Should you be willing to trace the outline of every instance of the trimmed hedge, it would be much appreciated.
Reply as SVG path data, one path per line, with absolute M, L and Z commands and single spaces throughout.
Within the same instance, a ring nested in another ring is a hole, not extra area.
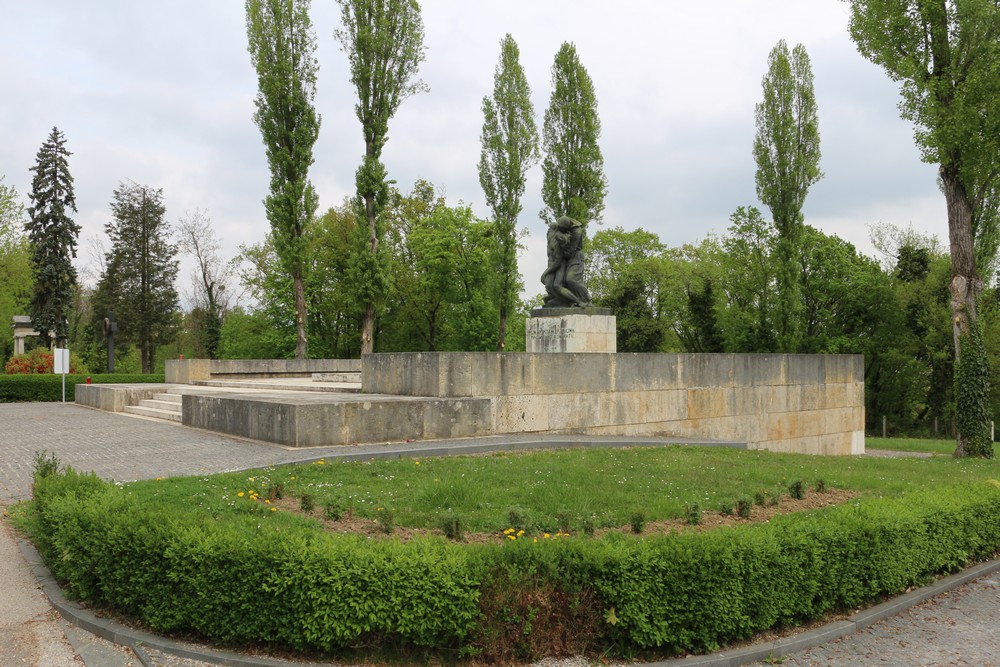
M 27 402 L 57 402 L 62 400 L 62 376 L 54 374 L 0 374 L 0 403 Z M 94 384 L 164 383 L 166 378 L 163 373 L 153 374 L 66 374 L 66 397 L 68 401 L 74 400 L 76 384 L 85 384 L 88 376 Z
M 406 543 L 323 533 L 305 524 L 268 522 L 268 514 L 219 520 L 185 511 L 155 513 L 118 487 L 69 471 L 36 480 L 32 534 L 46 562 L 71 596 L 131 615 L 160 632 L 196 632 L 215 641 L 323 651 L 373 645 L 456 651 L 488 660 L 540 658 L 544 653 L 657 651 L 658 655 L 709 651 L 770 628 L 792 624 L 878 599 L 995 553 L 1000 545 L 1000 485 L 983 483 L 948 487 L 892 499 L 868 499 L 809 513 L 779 517 L 766 524 L 645 538 L 616 534 L 598 539 L 576 538 L 533 543 L 524 539 L 499 545 L 462 545 L 439 539 L 421 539 Z

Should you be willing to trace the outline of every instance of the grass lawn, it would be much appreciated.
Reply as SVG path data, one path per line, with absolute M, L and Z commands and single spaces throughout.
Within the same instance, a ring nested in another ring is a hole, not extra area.
M 954 453 L 956 444 L 954 439 L 887 438 L 866 437 L 866 449 L 890 450 L 912 452 L 923 452 L 950 456 Z M 996 442 L 994 446 L 996 452 Z
M 439 528 L 447 517 L 457 517 L 466 531 L 492 532 L 510 528 L 512 512 L 531 529 L 554 531 L 567 524 L 574 533 L 587 523 L 596 527 L 625 526 L 638 511 L 651 521 L 683 517 L 686 505 L 697 503 L 705 511 L 717 511 L 722 504 L 763 492 L 786 492 L 791 482 L 802 481 L 811 490 L 821 481 L 828 487 L 854 490 L 864 496 L 893 496 L 940 485 L 1000 478 L 1000 463 L 996 460 L 955 460 L 949 456 L 918 458 L 821 457 L 719 448 L 670 446 L 659 448 L 565 450 L 439 458 L 414 458 L 360 462 L 324 462 L 208 476 L 128 483 L 127 491 L 175 510 L 190 511 L 218 518 L 249 512 L 263 513 L 279 521 L 286 519 L 265 500 L 279 492 L 288 497 L 306 498 L 320 516 L 327 508 L 377 520 L 391 512 L 394 525 L 415 528 Z M 872 448 L 903 449 L 908 447 L 950 454 L 943 441 L 867 440 Z

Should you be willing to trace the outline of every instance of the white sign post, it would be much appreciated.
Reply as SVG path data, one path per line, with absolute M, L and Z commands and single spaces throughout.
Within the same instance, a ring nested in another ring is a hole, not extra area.
M 65 375 L 69 372 L 70 364 L 70 351 L 66 348 L 54 348 L 54 373 L 62 375 L 62 402 L 65 403 Z

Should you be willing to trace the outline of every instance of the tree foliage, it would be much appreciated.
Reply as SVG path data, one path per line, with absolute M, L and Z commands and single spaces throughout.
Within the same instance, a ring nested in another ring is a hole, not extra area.
M 481 154 L 478 168 L 480 182 L 493 216 L 495 242 L 492 263 L 498 277 L 496 298 L 499 308 L 498 351 L 504 351 L 508 316 L 514 309 L 522 283 L 517 264 L 518 237 L 517 220 L 522 210 L 521 201 L 525 189 L 526 173 L 540 158 L 538 133 L 528 83 L 519 60 L 519 49 L 512 36 L 508 33 L 501 42 L 501 57 L 495 71 L 493 97 L 484 97 L 482 105 L 484 117 L 481 139 Z
M 197 210 L 180 218 L 177 228 L 179 250 L 193 258 L 197 264 L 192 274 L 194 310 L 198 311 L 199 338 L 200 346 L 209 359 L 218 359 L 218 349 L 223 319 L 228 308 L 230 291 L 225 290 L 232 276 L 233 264 L 223 261 L 219 255 L 221 244 L 213 229 L 211 219 L 205 211 Z
M 112 247 L 105 257 L 105 269 L 99 279 L 94 298 L 95 330 L 102 331 L 99 323 L 113 309 L 118 325 L 115 341 L 116 347 L 133 343 L 140 351 L 141 373 L 151 373 L 155 368 L 155 357 L 158 347 L 173 340 L 177 330 L 178 295 L 175 286 L 178 269 L 177 248 L 170 240 L 171 231 L 166 219 L 162 190 L 125 181 L 115 190 L 111 204 L 112 220 L 104 226 Z
M 0 362 L 4 362 L 13 352 L 13 333 L 11 327 L 2 325 L 11 322 L 13 316 L 24 313 L 28 305 L 32 286 L 31 251 L 27 236 L 22 231 L 26 220 L 24 207 L 20 202 L 15 188 L 3 184 L 0 176 Z
M 365 144 L 365 155 L 356 175 L 358 217 L 367 221 L 367 237 L 356 245 L 352 266 L 359 299 L 363 304 L 361 340 L 361 353 L 373 352 L 376 311 L 385 288 L 383 256 L 378 253 L 383 231 L 378 219 L 388 200 L 389 189 L 385 167 L 379 159 L 388 136 L 389 121 L 405 98 L 427 87 L 415 76 L 425 56 L 423 23 L 418 2 L 414 0 L 337 0 L 341 8 L 342 26 L 335 34 L 349 60 L 352 82 L 358 95 L 356 114 L 361 123 Z
M 305 284 L 307 267 L 305 229 L 319 205 L 314 189 L 308 178 L 308 171 L 313 162 L 313 148 L 319 132 L 320 118 L 313 105 L 316 89 L 317 61 L 315 57 L 316 41 L 309 16 L 310 0 L 246 0 L 246 24 L 251 60 L 258 75 L 258 93 L 256 98 L 254 119 L 261 132 L 271 173 L 270 192 L 264 201 L 267 217 L 271 225 L 275 249 L 292 282 L 296 328 L 296 358 L 306 358 L 308 351 Z
M 604 159 L 598 143 L 602 131 L 593 82 L 581 62 L 574 45 L 566 41 L 559 50 L 552 66 L 552 93 L 543 124 L 543 185 L 542 196 L 545 206 L 539 216 L 548 224 L 563 216 L 569 216 L 586 225 L 590 222 L 601 222 L 608 185 L 604 170 Z
M 70 217 L 70 211 L 77 212 L 72 176 L 69 171 L 68 158 L 71 154 L 66 148 L 64 135 L 54 127 L 37 154 L 30 196 L 31 204 L 28 210 L 30 218 L 26 226 L 31 244 L 31 260 L 34 285 L 30 306 L 30 315 L 43 343 L 48 346 L 51 337 L 64 344 L 68 333 L 68 316 L 73 300 L 73 291 L 77 277 L 72 261 L 76 256 L 76 249 L 80 228 Z
M 822 175 L 819 169 L 820 151 L 817 112 L 810 61 L 804 47 L 800 43 L 789 53 L 787 45 L 782 39 L 769 54 L 767 75 L 762 79 L 763 99 L 756 107 L 756 134 L 752 151 L 757 165 L 756 178 L 757 196 L 771 211 L 778 236 L 777 268 L 778 272 L 778 343 L 781 351 L 796 352 L 803 334 L 798 327 L 802 305 L 800 285 L 800 258 L 804 225 L 802 210 L 808 190 Z
M 948 211 L 949 241 L 952 266 L 950 315 L 956 361 L 960 359 L 962 338 L 970 335 L 970 329 L 977 319 L 977 299 L 984 286 L 978 265 L 995 256 L 997 242 L 995 196 L 1000 178 L 1000 6 L 993 0 L 850 0 L 850 33 L 862 55 L 886 70 L 890 77 L 902 84 L 901 114 L 914 123 L 916 142 L 926 162 L 937 164 Z M 989 388 L 959 384 L 955 391 L 977 396 L 989 393 Z M 964 456 L 967 437 L 960 432 L 957 438 L 956 455 Z M 962 374 L 968 382 L 988 382 L 988 374 Z

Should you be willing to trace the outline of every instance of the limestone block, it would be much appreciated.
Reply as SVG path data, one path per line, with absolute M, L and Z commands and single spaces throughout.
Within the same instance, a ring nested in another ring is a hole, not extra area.
M 526 322 L 526 351 L 533 353 L 564 353 L 568 352 L 597 353 L 613 353 L 617 351 L 615 317 L 610 315 L 566 314 L 552 317 L 531 317 Z
M 554 430 L 587 428 L 599 425 L 598 421 L 600 405 L 598 394 L 557 394 L 549 397 L 549 428 Z
M 733 381 L 736 386 L 778 386 L 786 384 L 785 373 L 785 355 L 773 354 L 735 354 L 733 358 Z
M 210 360 L 204 359 L 170 359 L 165 362 L 165 382 L 173 384 L 188 384 L 197 380 L 206 380 L 210 378 L 212 364 Z
M 735 415 L 735 391 L 731 388 L 711 387 L 713 388 L 688 389 L 688 405 L 687 416 L 691 419 L 700 419 Z
M 682 386 L 688 388 L 711 387 L 732 387 L 734 383 L 734 372 L 735 354 L 685 354 L 680 356 Z
M 509 395 L 492 398 L 494 433 L 509 433 L 542 432 L 547 430 L 549 425 L 549 400 L 545 397 L 526 395 Z
M 664 389 L 681 389 L 681 354 L 657 354 L 619 353 L 615 358 L 614 379 L 614 390 L 619 391 L 652 391 Z

